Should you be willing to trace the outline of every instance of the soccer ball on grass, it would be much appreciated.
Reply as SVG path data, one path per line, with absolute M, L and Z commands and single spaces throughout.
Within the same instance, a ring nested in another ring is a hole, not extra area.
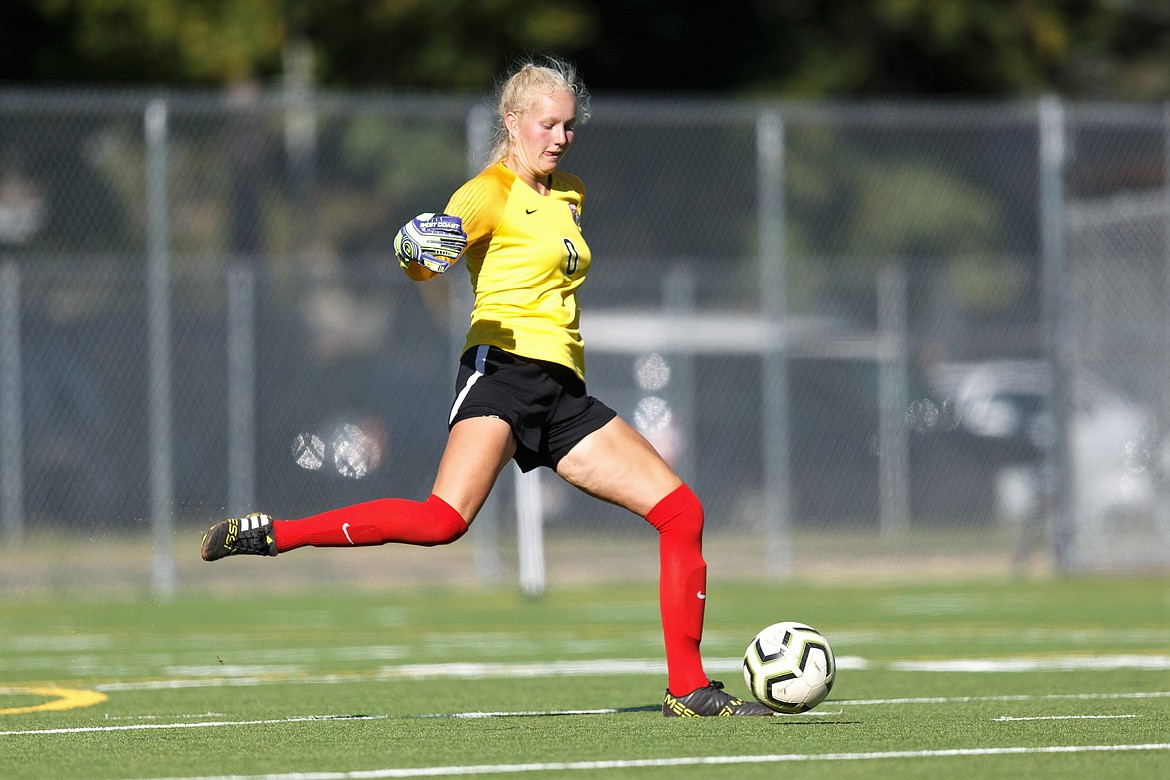
M 745 652 L 743 668 L 745 682 L 754 697 L 761 703 L 779 713 L 796 714 L 808 711 L 824 700 L 830 691 L 835 680 L 836 666 L 832 649 L 823 636 L 810 626 L 798 622 L 786 621 L 767 626 L 755 636 Z

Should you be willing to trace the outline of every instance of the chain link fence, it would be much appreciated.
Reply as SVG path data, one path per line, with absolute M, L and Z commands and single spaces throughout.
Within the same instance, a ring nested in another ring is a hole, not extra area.
M 1170 561 L 1166 500 L 1170 291 L 1170 120 L 1164 106 L 1037 103 L 833 105 L 601 96 L 566 165 L 589 186 L 583 221 L 596 263 L 582 292 L 590 390 L 639 427 L 703 497 L 708 514 L 707 554 L 714 576 L 852 576 L 861 571 L 1009 574 L 1034 565 L 1071 571 L 1164 568 Z M 484 162 L 491 114 L 480 96 L 127 93 L 0 90 L 0 590 L 45 586 L 174 587 L 207 584 L 211 569 L 196 563 L 199 534 L 213 519 L 257 509 L 288 518 L 382 496 L 426 497 L 440 453 L 471 293 L 463 270 L 421 286 L 407 281 L 388 255 L 393 229 L 419 211 L 434 210 Z M 653 530 L 635 517 L 577 494 L 547 473 L 528 483 L 506 472 L 471 535 L 448 550 L 313 551 L 265 570 L 296 581 L 418 579 L 437 582 L 656 576 Z M 248 568 L 217 564 L 216 581 L 248 581 Z M 518 514 L 538 528 L 526 544 Z

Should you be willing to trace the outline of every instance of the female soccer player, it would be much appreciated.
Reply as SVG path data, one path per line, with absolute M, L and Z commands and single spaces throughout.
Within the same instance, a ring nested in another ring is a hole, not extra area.
M 507 461 L 514 459 L 523 471 L 545 466 L 582 491 L 642 516 L 660 533 L 660 599 L 669 681 L 662 710 L 664 716 L 769 715 L 767 707 L 730 696 L 704 673 L 700 649 L 706 591 L 706 567 L 701 548 L 704 513 L 700 501 L 643 436 L 586 391 L 576 292 L 589 270 L 591 255 L 580 228 L 585 191 L 581 180 L 559 168 L 589 110 L 589 94 L 571 64 L 552 58 L 522 65 L 500 86 L 493 163 L 455 192 L 441 215 L 423 214 L 402 228 L 395 240 L 395 252 L 407 275 L 418 282 L 433 279 L 461 258 L 469 270 L 475 295 L 470 328 L 458 372 L 447 442 L 429 498 L 421 502 L 397 498 L 379 499 L 296 520 L 279 520 L 260 513 L 216 523 L 202 539 L 202 558 L 211 561 L 235 554 L 276 555 L 304 546 L 331 547 L 402 543 L 428 546 L 452 543 L 467 531 Z

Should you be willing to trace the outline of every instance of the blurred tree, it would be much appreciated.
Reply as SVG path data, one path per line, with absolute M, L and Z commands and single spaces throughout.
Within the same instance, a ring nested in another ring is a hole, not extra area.
M 301 2 L 295 31 L 311 40 L 317 55 L 317 76 L 322 84 L 352 87 L 403 87 L 415 89 L 481 89 L 489 85 L 511 58 L 530 53 L 556 53 L 574 58 L 595 41 L 598 22 L 595 9 L 577 0 L 445 0 L 439 3 L 422 0 L 333 0 L 329 2 Z
M 508 57 L 527 52 L 559 51 L 571 56 L 591 41 L 592 17 L 587 5 L 573 0 L 324 0 L 11 0 L 0 33 L 0 63 L 5 80 L 107 84 L 113 82 L 206 86 L 280 76 L 291 41 L 306 38 L 313 46 L 315 78 L 321 84 L 338 87 L 479 88 L 488 84 Z
M 1170 97 L 1170 4 L 1162 0 L 885 0 L 867 3 L 818 3 L 811 0 L 757 0 L 765 41 L 744 60 L 743 84 L 756 91 L 808 96 L 839 95 L 929 95 L 956 94 L 996 96 L 1058 92 L 1070 97 L 1148 99 Z
M 895 95 L 952 95 L 1005 96 L 1054 91 L 1076 98 L 1164 99 L 1170 96 L 1170 4 L 1164 0 L 878 0 L 862 3 L 826 3 L 813 0 L 723 0 L 716 9 L 640 0 L 7 0 L 0 35 L 0 76 L 8 81 L 87 83 L 164 83 L 180 86 L 211 86 L 251 77 L 271 80 L 282 72 L 282 55 L 292 38 L 307 39 L 313 46 L 317 82 L 341 88 L 482 89 L 517 55 L 554 51 L 577 60 L 594 90 L 716 91 L 803 97 Z
M 2 44 L 5 78 L 39 82 L 102 83 L 119 82 L 184 85 L 222 84 L 279 72 L 281 54 L 286 37 L 283 0 L 9 0 Z M 8 14 L 24 20 L 20 28 L 8 35 Z

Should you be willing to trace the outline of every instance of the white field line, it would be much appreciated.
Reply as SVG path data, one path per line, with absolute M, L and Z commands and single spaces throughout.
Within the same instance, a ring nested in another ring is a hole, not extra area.
M 937 697 L 909 697 L 882 699 L 854 700 L 830 700 L 834 706 L 855 706 L 907 704 L 941 704 L 987 702 L 1069 701 L 1118 700 L 1129 700 L 1170 698 L 1170 691 L 1143 692 L 1113 693 L 1047 694 L 1039 695 L 1026 694 L 1008 695 Z
M 1062 720 L 1092 719 L 1129 719 L 1141 717 L 1139 715 L 1133 714 L 1119 714 L 1111 715 L 1099 714 L 1095 715 L 1091 714 L 1084 714 L 1080 715 L 1067 715 L 1023 717 L 1001 716 L 994 719 L 996 722 L 1033 721 Z
M 493 718 L 617 714 L 624 711 L 613 708 L 551 711 L 511 711 L 443 713 L 392 715 L 318 715 L 296 716 L 278 719 L 155 723 L 146 723 L 82 727 L 66 727 L 20 730 L 0 731 L 0 737 L 11 736 L 91 733 L 229 727 L 253 725 L 268 725 L 317 721 L 361 721 L 395 719 L 484 719 Z M 194 716 L 175 716 L 189 718 Z
M 387 715 L 347 715 L 327 714 L 296 716 L 281 719 L 185 721 L 166 723 L 145 723 L 0 731 L 0 737 L 13 736 L 139 731 L 177 729 L 232 727 L 251 725 L 266 725 L 315 721 L 377 720 L 398 719 L 473 719 L 615 714 L 632 711 L 612 708 L 544 711 L 472 711 L 466 712 Z M 1126 700 L 1170 698 L 1170 691 L 1158 692 L 1057 694 L 970 697 L 936 697 L 860 700 L 836 700 L 829 702 L 834 706 L 861 706 L 887 704 L 899 705 L 998 702 Z M 840 710 L 830 713 L 817 710 L 800 716 L 775 716 L 785 718 L 840 714 Z M 1041 718 L 1009 718 L 1002 716 L 994 720 L 1028 720 Z M 1069 717 L 1136 717 L 1132 716 L 1064 716 Z M 188 718 L 193 716 L 173 716 Z
M 499 678 L 526 679 L 572 676 L 621 675 L 665 675 L 665 663 L 659 659 L 596 659 L 531 663 L 469 663 L 409 664 L 382 667 L 378 671 L 350 674 L 312 675 L 284 670 L 271 673 L 235 676 L 211 673 L 216 667 L 208 666 L 208 675 L 188 678 L 103 683 L 92 688 L 107 693 L 123 691 L 209 687 L 244 687 L 283 682 L 301 684 L 330 684 L 392 680 L 459 679 Z M 851 671 L 877 669 L 914 672 L 983 673 L 1128 669 L 1149 670 L 1170 670 L 1170 656 L 1125 654 L 1121 655 L 1081 655 L 988 659 L 940 659 L 932 661 L 871 661 L 855 656 L 837 657 L 838 669 Z M 736 675 L 742 669 L 742 658 L 715 658 L 704 661 L 709 672 Z
M 180 722 L 162 723 L 147 723 L 86 727 L 71 727 L 0 731 L 0 736 L 7 736 L 92 733 L 109 732 L 232 727 L 251 725 L 266 725 L 329 720 L 378 720 L 393 717 L 388 715 L 361 715 L 345 716 L 311 715 L 274 719 L 253 720 Z
M 1105 655 L 1040 656 L 1013 658 L 940 659 L 923 661 L 891 661 L 886 668 L 895 671 L 920 672 L 959 672 L 968 673 L 991 672 L 997 673 L 1010 672 L 1029 672 L 1128 669 L 1151 670 L 1170 670 L 1170 656 L 1131 654 Z
M 783 763 L 804 763 L 826 761 L 866 761 L 888 759 L 911 759 L 1044 754 L 1103 753 L 1170 750 L 1170 743 L 1145 744 L 1014 747 L 818 754 L 786 754 L 719 756 L 700 756 L 654 759 L 640 759 L 514 764 L 493 764 L 382 769 L 345 772 L 301 772 L 265 775 L 170 778 L 153 778 L 159 780 L 373 780 L 381 778 L 451 777 L 479 775 L 549 772 L 613 770 L 636 768 L 667 768 L 672 767 Z

